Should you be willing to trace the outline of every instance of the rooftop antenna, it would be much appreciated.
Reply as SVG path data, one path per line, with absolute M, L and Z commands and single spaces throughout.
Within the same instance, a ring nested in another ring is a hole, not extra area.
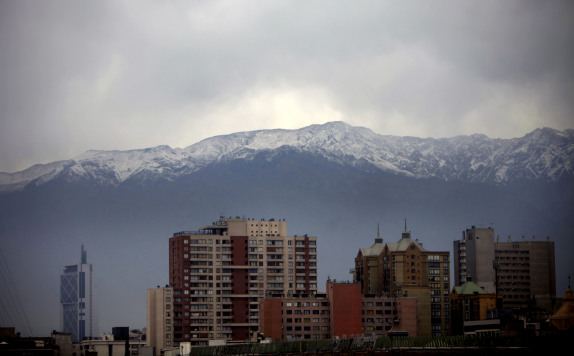
M 87 254 L 85 250 L 84 251 L 84 246 L 82 243 L 81 248 L 81 264 L 87 264 Z
M 410 233 L 407 229 L 407 222 L 405 217 L 405 228 L 403 233 L 402 234 L 401 238 L 410 238 Z
M 380 236 L 380 230 L 379 225 L 381 224 L 377 223 L 377 237 L 375 239 L 375 243 L 383 243 L 383 239 Z

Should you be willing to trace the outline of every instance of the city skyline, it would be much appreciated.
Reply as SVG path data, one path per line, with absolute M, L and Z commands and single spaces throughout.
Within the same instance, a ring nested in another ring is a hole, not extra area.
M 84 265 L 89 266 L 89 271 L 91 274 L 91 268 L 92 264 L 87 264 L 86 250 L 84 250 L 84 246 L 82 244 L 81 249 L 81 254 L 80 263 L 75 265 L 68 265 L 62 272 L 64 276 L 65 272 L 68 267 L 75 267 Z M 335 281 L 335 280 L 339 282 L 344 281 L 352 281 L 352 277 L 346 279 L 344 278 L 339 278 L 339 276 L 330 275 L 322 270 L 321 274 L 326 274 L 330 276 L 327 278 Z M 375 239 L 375 245 L 380 238 L 382 243 L 383 238 L 380 234 L 379 229 L 380 231 L 380 227 L 377 223 L 376 231 L 377 231 Z M 450 279 L 450 284 L 449 291 L 453 287 L 457 285 L 453 274 L 453 278 Z M 141 329 L 145 327 L 145 325 L 130 325 L 130 328 Z M 107 329 L 99 331 L 107 333 L 114 327 L 118 325 L 110 325 Z M 319 283 L 318 284 L 317 292 L 323 293 L 326 292 L 322 290 L 323 286 Z M 277 219 L 271 218 L 267 221 L 265 218 L 260 220 L 264 222 L 268 222 L 275 221 Z M 410 230 L 403 230 L 402 232 L 403 238 L 406 232 L 410 238 Z M 355 254 L 351 251 L 349 254 L 349 258 L 351 261 Z M 321 264 L 320 263 L 320 259 L 318 259 L 316 268 L 320 269 Z M 385 241 L 389 240 L 391 241 L 395 240 L 391 237 L 385 237 Z M 445 249 L 440 251 L 448 251 L 450 255 L 454 250 Z M 524 242 L 523 237 L 522 239 L 516 238 L 516 241 L 520 241 Z M 559 298 L 561 297 L 561 293 L 557 293 L 556 297 Z M 454 264 L 451 264 L 450 268 L 451 270 L 454 268 Z M 150 289 L 154 284 L 155 283 L 150 283 Z M 505 237 L 505 241 L 511 238 L 509 237 Z M 166 281 L 166 285 L 173 285 Z M 320 241 L 320 235 L 316 238 Z M 145 310 L 142 310 L 142 314 L 145 314 Z M 36 332 L 37 335 L 41 335 L 41 333 Z M 404 220 L 400 223 L 407 223 Z M 186 233 L 184 232 L 180 232 L 179 234 Z M 179 233 L 174 233 L 174 236 L 178 234 Z M 94 325 L 98 324 L 97 320 Z M 416 243 L 419 243 L 418 238 Z M 421 244 L 425 241 L 420 241 Z M 95 319 L 98 319 L 97 314 Z M 454 243 L 456 240 L 451 241 Z M 233 219 L 230 216 L 229 219 Z M 451 245 L 450 248 L 454 248 Z M 164 286 L 161 283 L 160 286 Z M 95 335 L 99 337 L 99 334 Z M 62 329 L 58 331 L 63 331 Z M 352 266 L 352 263 L 349 265 Z M 75 281 L 78 282 L 78 280 Z

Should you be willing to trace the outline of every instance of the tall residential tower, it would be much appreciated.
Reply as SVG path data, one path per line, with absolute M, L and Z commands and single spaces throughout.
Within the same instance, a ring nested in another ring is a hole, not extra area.
M 87 263 L 87 255 L 82 244 L 81 253 L 81 262 L 78 264 L 65 266 L 60 275 L 60 323 L 61 331 L 67 333 L 71 333 L 74 342 L 80 342 L 86 337 L 94 337 L 98 336 L 97 323 L 94 307 L 94 288 L 92 270 L 92 265 Z
M 189 342 L 193 345 L 207 345 L 210 340 L 247 340 L 252 332 L 257 331 L 259 319 L 259 302 L 267 295 L 315 294 L 317 290 L 317 238 L 308 236 L 287 236 L 287 223 L 283 220 L 256 220 L 245 218 L 222 218 L 193 232 L 177 232 L 169 240 L 169 282 L 173 289 L 172 310 L 167 321 L 170 330 L 166 332 L 166 346 L 177 346 L 181 342 Z

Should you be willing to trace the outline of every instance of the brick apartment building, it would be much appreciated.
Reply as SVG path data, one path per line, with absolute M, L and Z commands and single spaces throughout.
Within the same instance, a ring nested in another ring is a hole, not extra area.
M 363 296 L 380 296 L 392 298 L 411 297 L 417 298 L 417 335 L 426 336 L 443 336 L 450 335 L 450 263 L 448 251 L 429 251 L 422 247 L 422 243 L 412 239 L 405 222 L 405 227 L 400 240 L 395 243 L 384 243 L 382 238 L 378 235 L 372 247 L 360 249 L 355 259 L 355 267 L 353 271 L 354 281 L 360 284 Z
M 373 335 L 384 336 L 398 320 L 398 326 L 413 336 L 417 336 L 417 299 L 408 297 L 394 298 L 376 296 L 366 297 L 361 294 L 361 286 L 357 283 L 339 283 L 329 280 L 326 284 L 326 292 L 313 295 L 299 294 L 288 296 L 270 296 L 261 301 L 260 312 L 260 330 L 265 337 L 269 337 L 274 341 L 286 341 L 304 339 L 325 339 L 351 337 L 361 335 Z
M 169 283 L 172 290 L 171 312 L 166 315 L 165 345 L 177 347 L 181 342 L 190 342 L 192 346 L 207 345 L 210 340 L 243 341 L 259 329 L 260 308 L 258 302 L 268 295 L 314 295 L 317 291 L 317 238 L 308 236 L 287 236 L 287 223 L 283 220 L 257 220 L 246 218 L 222 218 L 195 231 L 184 231 L 176 233 L 169 239 Z

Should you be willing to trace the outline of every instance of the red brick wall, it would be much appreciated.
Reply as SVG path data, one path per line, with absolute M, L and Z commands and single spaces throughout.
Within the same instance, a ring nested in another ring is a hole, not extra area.
M 327 285 L 329 299 L 331 307 L 330 313 L 331 323 L 331 332 L 332 336 L 344 337 L 343 336 L 349 337 L 352 335 L 356 336 L 362 334 L 362 297 L 360 284 L 348 283 L 332 283 L 328 282 Z
M 177 236 L 169 239 L 169 269 L 170 283 L 174 288 L 181 289 L 183 286 L 184 275 L 183 272 L 184 267 L 189 267 L 189 260 L 184 260 L 183 240 L 189 236 Z
M 409 336 L 418 336 L 417 319 L 417 298 L 400 298 L 396 300 L 397 317 L 400 322 L 398 326 L 409 333 Z
M 232 290 L 235 295 L 239 294 L 246 295 L 249 293 L 248 282 L 248 274 L 247 267 L 248 263 L 247 252 L 247 242 L 248 238 L 245 236 L 231 236 L 232 248 L 233 248 L 232 263 L 235 266 L 245 266 L 245 269 L 232 269 Z M 247 297 L 235 297 L 232 299 L 233 311 L 233 323 L 248 323 L 249 319 L 248 315 L 249 311 L 249 302 Z M 245 340 L 249 338 L 249 326 L 234 326 L 232 333 L 232 340 Z
M 305 256 L 305 291 L 306 293 L 310 293 L 310 269 L 309 264 L 310 256 L 309 249 L 309 239 L 306 235 L 304 240 Z
M 261 330 L 265 337 L 271 337 L 273 341 L 281 341 L 283 337 L 282 334 L 282 317 L 281 313 L 282 309 L 282 299 L 266 298 L 260 302 L 260 308 L 259 323 Z

